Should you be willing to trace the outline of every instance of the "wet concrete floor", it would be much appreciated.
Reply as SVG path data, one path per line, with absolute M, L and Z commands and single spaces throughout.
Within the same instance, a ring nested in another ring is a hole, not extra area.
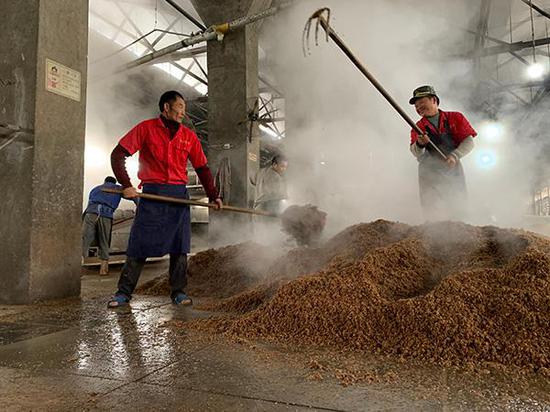
M 167 297 L 135 296 L 130 309 L 107 310 L 106 303 L 116 284 L 120 268 L 112 268 L 112 275 L 100 278 L 94 271 L 86 271 L 82 278 L 82 298 L 65 300 L 29 306 L 0 306 L 0 410 L 126 410 L 239 411 L 320 410 L 337 411 L 420 410 L 425 411 L 492 410 L 550 411 L 550 382 L 541 375 L 502 372 L 497 368 L 471 371 L 412 364 L 349 354 L 334 354 L 326 351 L 268 345 L 264 342 L 230 341 L 186 328 L 184 321 L 211 315 L 194 309 L 173 306 Z M 142 278 L 144 282 L 165 271 L 167 262 L 147 265 Z

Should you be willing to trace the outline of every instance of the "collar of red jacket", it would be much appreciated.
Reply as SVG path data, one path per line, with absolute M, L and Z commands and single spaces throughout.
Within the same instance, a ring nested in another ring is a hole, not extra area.
M 177 132 L 179 131 L 182 126 L 181 123 L 171 120 L 165 118 L 164 116 L 160 115 L 158 118 L 158 125 L 163 128 L 168 128 L 170 132 L 170 137 L 174 137 Z
M 445 112 L 440 109 L 438 109 L 439 114 L 438 125 L 436 129 L 439 131 L 441 130 L 442 126 L 447 118 L 448 117 L 447 112 Z M 433 125 L 427 117 L 422 117 L 420 121 L 420 125 L 423 126 L 423 130 L 426 130 L 426 128 L 430 128 L 433 129 L 434 127 Z

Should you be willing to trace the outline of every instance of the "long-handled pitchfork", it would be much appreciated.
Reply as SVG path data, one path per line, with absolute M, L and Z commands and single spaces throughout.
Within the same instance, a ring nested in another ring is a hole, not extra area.
M 330 8 L 323 8 L 316 11 L 307 21 L 303 33 L 303 44 L 304 54 L 309 53 L 309 41 L 311 28 L 315 20 L 315 44 L 318 45 L 319 28 L 320 26 L 325 30 L 327 39 L 330 37 L 344 53 L 365 76 L 409 125 L 420 135 L 425 134 L 390 95 L 376 79 L 358 59 L 337 34 L 330 26 Z M 447 156 L 431 141 L 428 142 L 439 154 L 443 159 L 447 160 Z

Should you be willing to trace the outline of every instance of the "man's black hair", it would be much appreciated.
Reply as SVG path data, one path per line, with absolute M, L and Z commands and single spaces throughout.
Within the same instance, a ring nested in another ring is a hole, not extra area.
M 283 162 L 288 162 L 288 161 L 287 157 L 281 154 L 274 156 L 271 163 L 273 164 L 271 165 L 277 165 Z
M 161 113 L 164 111 L 164 104 L 166 103 L 172 104 L 178 97 L 184 100 L 185 100 L 183 96 L 178 92 L 173 90 L 165 92 L 161 95 L 159 102 L 159 109 Z
M 104 181 L 106 183 L 111 183 L 116 184 L 117 182 L 116 178 L 112 176 L 107 176 Z

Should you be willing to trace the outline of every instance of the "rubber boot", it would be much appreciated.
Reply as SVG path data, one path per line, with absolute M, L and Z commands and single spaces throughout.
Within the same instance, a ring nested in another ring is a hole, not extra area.
M 101 262 L 99 274 L 101 276 L 105 276 L 109 274 L 109 264 L 108 260 L 101 260 Z

